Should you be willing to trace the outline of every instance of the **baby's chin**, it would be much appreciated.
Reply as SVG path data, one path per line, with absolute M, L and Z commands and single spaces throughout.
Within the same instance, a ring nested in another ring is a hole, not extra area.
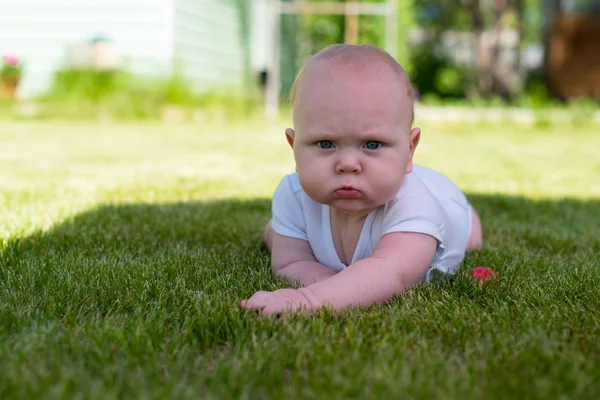
M 335 210 L 343 214 L 350 216 L 367 214 L 373 210 L 381 206 L 383 204 L 375 203 L 367 203 L 363 201 L 359 200 L 337 199 L 326 204 Z

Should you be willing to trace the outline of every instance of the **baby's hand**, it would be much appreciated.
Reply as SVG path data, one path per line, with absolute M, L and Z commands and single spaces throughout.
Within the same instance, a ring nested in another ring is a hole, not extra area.
M 307 311 L 312 310 L 312 306 L 303 293 L 295 289 L 280 289 L 272 292 L 262 291 L 256 292 L 250 299 L 241 301 L 240 306 L 242 309 L 253 310 L 262 310 L 262 316 L 268 316 L 274 314 L 279 314 L 285 312 Z

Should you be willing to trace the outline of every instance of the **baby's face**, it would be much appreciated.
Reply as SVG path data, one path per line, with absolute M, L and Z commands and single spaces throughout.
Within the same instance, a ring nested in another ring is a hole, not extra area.
M 407 94 L 407 88 L 392 72 L 371 76 L 360 76 L 348 71 L 335 74 L 322 72 L 307 75 L 294 108 L 295 132 L 288 129 L 288 140 L 293 143 L 294 154 L 300 182 L 307 195 L 317 202 L 328 205 L 346 214 L 360 216 L 392 199 L 399 189 L 405 175 L 412 170 L 412 155 L 419 138 L 419 129 L 410 130 L 412 117 L 412 103 Z

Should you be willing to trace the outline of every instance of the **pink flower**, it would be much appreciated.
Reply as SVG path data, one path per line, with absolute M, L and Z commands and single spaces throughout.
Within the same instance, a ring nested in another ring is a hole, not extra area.
M 20 59 L 17 55 L 13 54 L 7 54 L 2 57 L 2 58 L 5 63 L 12 67 L 18 67 L 21 61 Z

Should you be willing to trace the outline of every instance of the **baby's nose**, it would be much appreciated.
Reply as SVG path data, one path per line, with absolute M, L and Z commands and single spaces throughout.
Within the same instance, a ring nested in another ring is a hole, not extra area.
M 361 167 L 360 158 L 353 152 L 347 152 L 342 154 L 341 154 L 336 167 L 336 173 L 361 173 Z

